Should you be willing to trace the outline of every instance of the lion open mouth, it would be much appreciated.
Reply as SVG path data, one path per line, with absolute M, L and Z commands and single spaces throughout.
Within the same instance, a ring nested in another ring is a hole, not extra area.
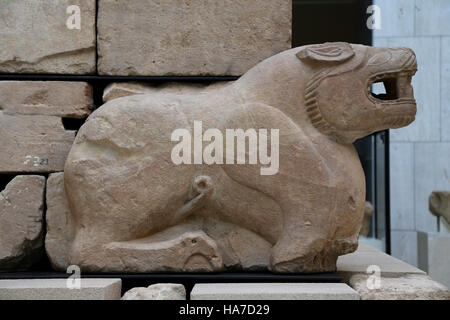
M 413 89 L 411 84 L 411 80 L 416 70 L 410 70 L 412 71 L 390 72 L 376 75 L 369 80 L 369 85 L 368 89 L 371 97 L 377 100 L 387 101 L 404 100 L 410 100 L 414 101 Z

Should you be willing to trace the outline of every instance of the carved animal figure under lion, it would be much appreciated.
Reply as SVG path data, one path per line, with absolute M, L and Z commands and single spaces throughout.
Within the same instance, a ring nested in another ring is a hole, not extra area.
M 365 202 L 365 178 L 359 159 L 351 142 L 377 131 L 406 126 L 415 119 L 416 109 L 411 80 L 417 69 L 415 53 L 407 48 L 380 48 L 344 43 L 327 43 L 290 49 L 264 60 L 234 82 L 201 92 L 178 94 L 142 94 L 113 99 L 97 109 L 80 129 L 66 162 L 64 177 L 65 188 L 71 212 L 66 263 L 80 266 L 84 272 L 197 272 L 231 270 L 269 270 L 282 273 L 307 272 L 326 272 L 335 270 L 337 257 L 355 251 L 362 222 Z M 171 150 L 178 143 L 171 141 L 171 133 L 180 127 L 192 131 L 194 121 L 202 121 L 204 130 L 215 127 L 224 132 L 226 128 L 279 128 L 279 172 L 272 175 L 260 175 L 260 165 L 249 164 L 177 165 L 171 161 Z M 371 93 L 371 83 L 383 82 L 387 93 L 378 95 Z

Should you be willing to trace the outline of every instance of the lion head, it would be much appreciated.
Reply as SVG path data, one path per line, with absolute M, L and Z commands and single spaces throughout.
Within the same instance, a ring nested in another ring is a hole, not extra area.
M 399 128 L 407 125 L 414 121 L 416 112 L 416 105 L 410 80 L 417 70 L 417 63 L 415 55 L 411 49 L 402 47 L 382 48 L 337 42 L 301 47 L 296 55 L 312 72 L 304 91 L 304 98 L 306 110 L 313 125 L 322 133 L 341 142 L 350 143 L 357 139 L 368 135 L 374 132 L 391 128 Z M 382 82 L 387 93 L 378 95 L 371 92 L 371 85 L 377 82 Z

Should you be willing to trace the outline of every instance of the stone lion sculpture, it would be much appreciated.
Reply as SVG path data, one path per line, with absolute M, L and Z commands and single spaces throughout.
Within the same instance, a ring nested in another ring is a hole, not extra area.
M 365 178 L 358 156 L 352 144 L 354 140 L 388 128 L 399 128 L 409 124 L 415 119 L 416 109 L 411 80 L 417 68 L 415 53 L 407 48 L 380 48 L 344 43 L 326 43 L 290 49 L 262 61 L 237 80 L 209 90 L 184 94 L 162 93 L 135 95 L 111 100 L 95 111 L 80 129 L 66 162 L 64 182 L 71 213 L 67 262 L 90 272 L 195 272 L 233 270 L 269 270 L 282 273 L 335 271 L 337 256 L 355 251 L 363 217 L 365 201 Z M 203 128 L 216 128 L 221 131 L 229 128 L 279 128 L 279 168 L 276 174 L 260 175 L 261 164 L 175 164 L 170 157 L 175 143 L 171 138 L 172 132 L 182 127 L 191 132 L 195 120 L 202 120 Z M 383 81 L 387 93 L 378 95 L 371 93 L 371 84 Z

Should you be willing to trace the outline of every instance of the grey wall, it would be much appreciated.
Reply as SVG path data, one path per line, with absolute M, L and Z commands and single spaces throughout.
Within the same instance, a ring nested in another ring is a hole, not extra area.
M 390 157 L 391 169 L 390 181 L 391 185 L 391 239 L 392 255 L 417 266 L 417 231 L 437 232 L 437 218 L 431 215 L 428 209 L 428 197 L 433 190 L 450 190 L 450 0 L 373 0 L 381 8 L 381 30 L 373 30 L 373 45 L 378 46 L 408 46 L 416 52 L 419 70 L 413 80 L 413 84 L 418 107 L 416 121 L 408 127 L 391 131 Z M 446 226 L 441 226 L 441 232 L 450 233 Z

